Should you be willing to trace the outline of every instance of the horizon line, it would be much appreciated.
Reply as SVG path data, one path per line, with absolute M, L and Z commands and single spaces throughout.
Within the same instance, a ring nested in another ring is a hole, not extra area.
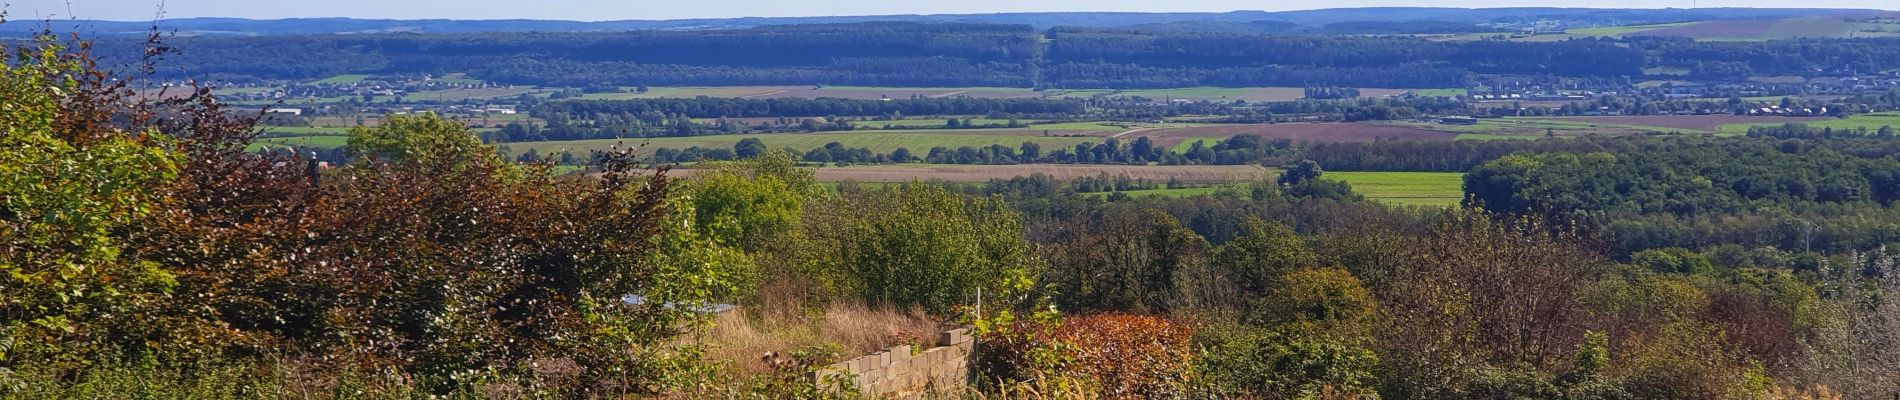
M 1374 6 L 1370 7 L 1330 7 L 1271 11 L 1255 9 L 1239 9 L 1223 11 L 1023 11 L 1001 12 L 945 13 L 862 14 L 702 17 L 648 19 L 614 19 L 592 20 L 567 19 L 515 18 L 375 18 L 340 16 L 321 16 L 274 18 L 261 18 L 214 16 L 169 17 L 155 19 L 125 20 L 68 17 L 58 20 L 89 22 L 155 22 L 197 19 L 217 19 L 263 21 L 342 19 L 380 21 L 532 21 L 593 23 L 639 21 L 739 20 L 748 19 L 815 18 L 890 17 L 979 16 L 992 15 L 1067 14 L 1193 14 L 1280 13 L 1337 10 L 1388 9 L 1495 10 L 1522 9 L 1597 10 L 1827 10 L 1849 11 L 1900 12 L 1900 9 L 1807 7 L 1550 7 L 1446 7 L 1424 6 Z

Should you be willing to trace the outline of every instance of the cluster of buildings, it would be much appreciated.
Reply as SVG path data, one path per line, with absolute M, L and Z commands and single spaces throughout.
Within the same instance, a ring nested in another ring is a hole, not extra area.
M 505 86 L 482 81 L 464 79 L 444 80 L 424 75 L 416 78 L 398 78 L 393 79 L 373 77 L 351 82 L 296 82 L 267 84 L 263 87 L 242 89 L 219 93 L 220 97 L 232 101 L 287 101 L 312 98 L 341 98 L 360 97 L 368 99 L 399 97 L 419 92 L 455 89 L 485 89 Z

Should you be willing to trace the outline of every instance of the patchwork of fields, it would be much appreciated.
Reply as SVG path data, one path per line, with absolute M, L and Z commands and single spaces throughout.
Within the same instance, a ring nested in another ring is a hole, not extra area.
M 812 149 L 833 142 L 887 153 L 901 147 L 921 156 L 933 147 L 1017 146 L 1032 141 L 1047 149 L 1099 142 L 1111 136 L 1125 141 L 1145 137 L 1164 147 L 1185 152 L 1195 141 L 1209 144 L 1242 133 L 1303 141 L 1440 140 L 1484 140 L 1541 138 L 1545 136 L 1613 135 L 1660 132 L 1740 134 L 1750 126 L 1800 123 L 1819 128 L 1876 130 L 1883 126 L 1900 126 L 1900 113 L 1878 113 L 1841 119 L 1820 117 L 1761 117 L 1722 115 L 1483 118 L 1477 125 L 1448 125 L 1421 122 L 1256 124 L 1073 122 L 1032 125 L 1026 128 L 970 129 L 911 129 L 945 125 L 946 119 L 921 119 L 856 122 L 862 127 L 899 129 L 795 134 L 769 134 L 502 143 L 509 152 L 574 153 L 638 146 L 649 152 L 659 148 L 730 148 L 740 140 L 757 137 L 771 148 Z M 1123 175 L 1157 181 L 1189 182 L 1196 187 L 1129 191 L 1130 196 L 1192 196 L 1242 188 L 1245 183 L 1271 177 L 1277 172 L 1257 166 L 1167 166 L 1036 164 L 1022 165 L 957 165 L 907 164 L 824 167 L 815 171 L 820 181 L 883 183 L 914 181 L 975 182 L 1041 173 L 1063 180 L 1086 176 Z M 1344 180 L 1367 199 L 1395 205 L 1438 207 L 1456 206 L 1463 200 L 1462 173 L 1328 172 L 1326 178 Z M 273 127 L 259 145 L 342 146 L 346 141 L 347 127 Z M 971 124 L 1007 124 L 1008 120 L 970 119 Z M 695 169 L 677 169 L 675 175 L 692 176 Z

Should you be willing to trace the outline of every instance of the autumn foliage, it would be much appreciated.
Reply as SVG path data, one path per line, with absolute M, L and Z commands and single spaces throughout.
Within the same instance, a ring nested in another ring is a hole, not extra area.
M 1072 317 L 1056 322 L 1027 322 L 1015 324 L 986 336 L 982 343 L 984 356 L 978 363 L 988 376 L 1007 382 L 1054 381 L 1100 398 L 1117 399 L 1170 398 L 1184 396 L 1188 389 L 1189 370 L 1195 355 L 1191 342 L 1194 332 L 1191 326 L 1155 316 L 1112 313 Z

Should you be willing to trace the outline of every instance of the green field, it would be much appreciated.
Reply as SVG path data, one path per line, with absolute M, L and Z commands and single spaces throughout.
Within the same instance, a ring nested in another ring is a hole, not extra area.
M 1442 207 L 1459 205 L 1463 198 L 1463 173 L 1407 172 L 1325 172 L 1322 178 L 1343 180 L 1351 185 L 1354 192 L 1364 195 L 1367 199 L 1395 205 Z
M 1830 128 L 1837 130 L 1853 130 L 1864 128 L 1870 132 L 1875 131 L 1884 126 L 1891 126 L 1900 129 L 1900 112 L 1885 112 L 1859 115 L 1855 115 L 1848 118 L 1808 122 L 1803 124 L 1815 129 Z M 1730 124 L 1721 127 L 1721 134 L 1728 135 L 1746 134 L 1749 127 L 1754 126 L 1779 126 L 1783 124 Z
M 1468 95 L 1468 89 L 1460 88 L 1444 88 L 1442 89 L 1417 89 L 1413 90 L 1414 94 L 1424 97 L 1454 97 Z
M 465 73 L 450 73 L 433 79 L 437 81 L 454 84 L 468 84 L 470 85 L 483 83 L 483 80 L 471 78 Z
M 345 84 L 358 83 L 363 81 L 369 77 L 369 75 L 363 74 L 343 74 L 312 82 L 312 84 Z
M 1575 29 L 1568 30 L 1565 32 L 1572 35 L 1589 36 L 1617 36 L 1671 27 L 1691 25 L 1696 24 L 1701 22 L 1685 22 L 1679 23 L 1643 25 L 1602 27 Z

